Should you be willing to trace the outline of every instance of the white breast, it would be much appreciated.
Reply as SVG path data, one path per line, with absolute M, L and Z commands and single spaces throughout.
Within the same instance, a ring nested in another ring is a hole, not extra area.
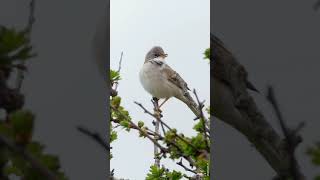
M 145 63 L 140 71 L 140 80 L 142 85 L 146 91 L 150 93 L 153 97 L 162 98 L 168 98 L 173 96 L 177 93 L 176 90 L 177 90 L 166 78 L 161 72 L 161 70 L 162 66 L 157 65 L 150 62 L 146 62 L 148 63 Z

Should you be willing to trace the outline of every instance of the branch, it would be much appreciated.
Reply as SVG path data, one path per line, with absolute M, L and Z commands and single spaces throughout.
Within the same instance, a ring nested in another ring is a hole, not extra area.
M 117 71 L 120 75 L 122 60 L 123 56 L 123 52 L 121 52 L 121 54 L 119 62 L 119 66 Z M 113 94 L 117 94 L 118 93 L 114 93 L 115 92 L 117 92 L 118 84 L 118 82 L 115 82 L 115 87 L 113 90 L 111 87 L 111 91 L 113 91 L 113 92 Z
M 138 126 L 135 124 L 117 109 L 112 106 L 110 106 L 112 110 L 114 110 L 115 111 L 129 122 L 130 122 L 131 126 L 138 130 L 140 130 L 138 131 L 144 135 L 157 146 L 159 147 L 162 153 L 166 153 L 168 152 L 167 149 L 166 149 L 159 144 L 159 143 L 149 136 L 149 134 L 144 131 Z
M 35 21 L 35 14 L 34 16 L 35 8 L 35 0 L 31 0 L 29 4 L 29 14 L 27 26 L 26 26 L 25 31 L 27 34 L 28 32 L 29 36 L 32 30 L 33 25 Z
M 195 89 L 194 88 L 193 92 L 196 98 L 198 105 L 200 113 L 200 120 L 202 124 L 204 129 L 203 130 L 203 136 L 206 146 L 207 151 L 210 152 L 209 142 L 208 144 L 208 142 L 209 138 L 207 134 L 207 130 L 205 120 L 205 118 L 202 110 L 204 106 L 204 102 L 205 101 L 201 102 L 200 101 L 197 94 Z
M 291 173 L 293 177 L 293 180 L 299 180 L 304 178 L 304 177 L 300 171 L 297 161 L 294 154 L 297 146 L 302 141 L 301 137 L 297 134 L 300 129 L 304 126 L 304 123 L 300 124 L 296 130 L 294 131 L 290 131 L 290 130 L 287 126 L 283 118 L 279 107 L 277 101 L 275 97 L 273 88 L 271 86 L 269 87 L 268 88 L 268 93 L 267 97 L 274 109 L 278 118 L 280 125 L 280 126 L 285 137 L 285 140 L 290 158 L 291 164 L 290 162 L 290 167 Z
M 195 174 L 197 174 L 197 172 L 196 171 L 191 169 L 187 167 L 182 163 L 182 159 L 180 159 L 180 161 L 176 163 L 178 165 L 185 169 L 187 171 L 191 172 Z
M 1 134 L 0 135 L 0 144 L 2 144 L 6 146 L 10 150 L 13 152 L 18 154 L 19 155 L 28 162 L 29 162 L 33 169 L 37 170 L 37 171 L 49 180 L 58 180 L 58 179 L 54 173 L 50 171 L 47 167 L 43 166 L 41 163 L 22 147 L 18 145 L 8 138 Z
M 178 134 L 175 135 L 180 139 L 180 140 L 184 142 L 190 146 L 195 150 L 199 152 L 197 148 L 195 146 L 185 139 Z M 145 108 L 142 104 L 135 101 L 134 103 L 136 104 L 144 110 L 144 112 L 155 118 L 156 118 L 156 116 Z M 172 131 L 172 128 L 160 119 L 161 120 L 159 120 L 161 124 L 165 126 L 165 127 L 171 131 Z
M 24 31 L 29 37 L 29 41 L 30 39 L 31 33 L 33 25 L 35 21 L 34 10 L 35 12 L 35 0 L 31 0 L 29 6 L 29 14 L 27 26 L 25 27 Z M 24 78 L 24 70 L 22 69 L 18 69 L 17 74 L 16 88 L 19 92 L 21 89 Z M 18 66 L 25 67 L 25 61 L 22 61 Z
M 123 52 L 121 52 L 120 61 L 119 59 L 119 64 L 117 72 L 120 74 L 122 61 L 123 56 Z
M 291 171 L 291 159 L 287 148 L 284 148 L 284 142 L 281 137 L 268 122 L 256 105 L 255 101 L 248 92 L 247 86 L 248 82 L 247 77 L 247 73 L 244 67 L 238 63 L 236 59 L 230 51 L 225 46 L 222 41 L 213 35 L 211 35 L 211 48 L 212 52 L 210 58 L 213 63 L 210 69 L 214 83 L 212 83 L 213 87 L 212 91 L 213 115 L 234 128 L 244 135 L 254 145 L 256 149 L 265 159 L 269 164 L 277 173 L 279 177 L 290 178 L 294 176 Z
M 155 133 L 148 129 L 148 131 L 146 133 L 151 136 L 157 136 Z M 111 121 L 118 124 L 120 123 L 120 120 L 111 118 Z M 136 126 L 131 126 L 130 128 L 134 129 L 139 131 L 138 127 L 137 129 Z M 164 138 L 162 136 L 158 138 L 162 140 Z
M 130 127 L 137 130 L 142 134 L 144 135 L 151 141 L 159 148 L 160 148 L 161 152 L 162 153 L 164 154 L 169 152 L 168 149 L 167 149 L 162 146 L 146 132 L 143 130 L 129 119 L 117 109 L 115 107 L 111 106 L 110 106 L 112 110 L 114 110 L 115 111 L 129 122 L 130 122 Z M 189 162 L 190 166 L 195 166 L 195 162 L 191 157 L 184 155 L 182 150 L 181 149 L 178 145 L 171 141 L 166 143 L 173 146 L 179 151 L 178 154 L 180 156 L 184 158 Z M 157 136 L 162 139 L 165 139 L 161 135 L 154 132 L 151 132 L 156 136 Z
M 155 132 L 156 134 L 160 134 L 159 129 L 159 127 L 162 115 L 161 114 L 161 110 L 159 108 L 158 100 L 157 98 L 153 98 L 152 102 L 154 106 L 154 114 L 156 118 L 156 121 L 154 125 L 155 127 Z M 154 153 L 155 165 L 158 167 L 160 167 L 160 159 L 157 155 L 158 153 L 158 149 L 156 145 L 154 145 Z M 158 140 L 158 136 L 155 136 L 155 140 L 157 141 Z
M 92 140 L 96 142 L 108 152 L 109 152 L 111 148 L 103 139 L 97 132 L 92 132 L 90 131 L 86 128 L 79 126 L 77 128 L 79 132 L 80 132 L 91 138 Z

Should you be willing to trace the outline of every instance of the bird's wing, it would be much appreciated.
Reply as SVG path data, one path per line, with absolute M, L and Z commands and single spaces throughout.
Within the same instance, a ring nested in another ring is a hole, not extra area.
M 161 70 L 164 76 L 167 78 L 168 82 L 170 82 L 181 90 L 181 93 L 175 97 L 179 99 L 185 103 L 197 117 L 199 117 L 201 116 L 201 112 L 198 107 L 197 103 L 195 102 L 191 96 L 188 91 L 189 89 L 187 84 L 178 73 L 174 71 L 171 67 L 166 64 L 163 64 Z
M 184 92 L 188 92 L 186 91 L 190 90 L 188 87 L 187 83 L 183 80 L 181 76 L 168 65 L 167 64 L 163 64 L 163 66 L 161 70 L 163 74 L 167 79 L 170 82 L 179 88 Z

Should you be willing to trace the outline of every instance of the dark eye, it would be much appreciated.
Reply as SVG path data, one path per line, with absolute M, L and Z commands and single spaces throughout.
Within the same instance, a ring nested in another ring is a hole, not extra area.
M 154 54 L 155 57 L 159 57 L 159 54 Z

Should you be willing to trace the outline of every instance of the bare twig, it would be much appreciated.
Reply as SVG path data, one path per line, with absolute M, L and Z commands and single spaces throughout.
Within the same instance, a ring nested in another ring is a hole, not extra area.
M 28 22 L 26 27 L 24 31 L 28 36 L 29 40 L 32 39 L 30 38 L 33 25 L 35 21 L 35 17 L 34 13 L 35 9 L 35 0 L 31 0 L 29 6 L 29 13 Z M 18 69 L 17 71 L 17 75 L 16 88 L 19 92 L 21 89 L 24 78 L 24 70 L 22 69 Z M 25 67 L 25 61 L 22 61 L 18 66 Z
M 141 103 L 134 101 L 134 103 L 141 107 L 144 111 L 144 113 L 146 113 L 155 118 L 156 118 L 154 114 L 147 110 Z
M 160 121 L 161 129 L 162 129 L 162 132 L 165 136 L 166 132 L 166 131 L 164 127 L 163 123 L 161 123 L 163 121 Z
M 207 132 L 205 120 L 204 115 L 202 110 L 204 106 L 204 102 L 205 101 L 201 102 L 200 101 L 197 94 L 195 89 L 194 88 L 193 92 L 196 98 L 198 105 L 200 113 L 200 120 L 203 126 L 203 137 L 206 144 L 207 151 L 210 152 L 210 148 L 209 145 L 208 140 L 210 140 L 207 134 Z
M 78 131 L 79 131 L 84 134 L 86 135 L 96 142 L 100 145 L 108 152 L 109 152 L 111 148 L 103 139 L 97 132 L 92 132 L 86 128 L 82 127 L 83 126 L 79 126 L 77 127 Z
M 33 25 L 35 21 L 35 14 L 34 16 L 35 8 L 35 0 L 31 0 L 29 6 L 29 14 L 28 21 L 27 25 L 25 29 L 25 32 L 30 34 L 32 30 Z
M 185 169 L 187 171 L 191 172 L 195 174 L 197 174 L 197 172 L 196 171 L 189 168 L 185 166 L 182 162 L 182 157 L 179 162 L 175 163 Z
M 123 56 L 123 52 L 121 52 L 121 54 L 119 62 L 119 66 L 117 72 L 120 73 L 121 69 L 122 62 Z M 116 88 L 112 89 L 112 91 L 117 92 L 118 84 L 118 82 L 115 82 L 115 87 Z
M 35 158 L 28 152 L 22 147 L 18 145 L 8 138 L 1 134 L 0 135 L 0 144 L 2 144 L 9 148 L 12 152 L 16 153 L 19 155 L 28 162 L 29 162 L 33 169 L 37 170 L 39 173 L 43 175 L 46 179 L 51 180 L 58 180 L 58 179 L 54 173 L 50 171 L 47 167 L 44 166 Z
M 273 88 L 270 85 L 268 88 L 268 93 L 267 97 L 274 109 L 280 124 L 280 126 L 285 137 L 285 140 L 287 147 L 288 152 L 290 156 L 291 164 L 290 163 L 291 167 L 290 166 L 291 173 L 293 180 L 300 180 L 304 178 L 304 177 L 300 171 L 297 161 L 295 157 L 295 151 L 297 146 L 301 141 L 301 137 L 297 135 L 298 131 L 304 126 L 304 123 L 300 124 L 299 124 L 298 128 L 294 131 L 291 131 L 287 126 L 284 120 L 279 107 L 277 101 L 275 97 Z
M 119 66 L 117 71 L 119 74 L 121 70 L 122 60 L 123 56 L 123 52 L 121 52 L 121 54 L 119 62 Z

